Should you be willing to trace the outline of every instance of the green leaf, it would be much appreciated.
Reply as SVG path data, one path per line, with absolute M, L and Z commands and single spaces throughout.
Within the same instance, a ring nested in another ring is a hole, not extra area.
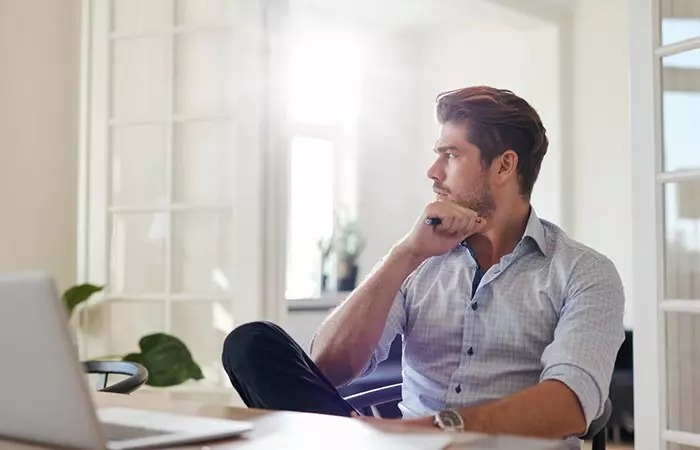
M 191 354 L 184 343 L 176 337 L 163 333 L 156 333 L 142 337 L 138 344 L 142 353 L 133 353 L 125 356 L 123 360 L 136 362 L 145 366 L 149 372 L 149 378 L 147 384 L 151 386 L 163 387 L 181 384 L 190 379 L 198 380 L 204 378 L 201 369 L 194 361 Z
M 143 365 L 143 361 L 141 357 L 141 354 L 137 353 L 130 353 L 123 357 L 122 360 L 128 362 L 132 362 L 136 363 L 141 364 Z
M 102 291 L 104 287 L 90 284 L 83 284 L 69 288 L 63 295 L 63 300 L 68 310 L 69 317 L 78 305 L 88 300 L 94 293 Z

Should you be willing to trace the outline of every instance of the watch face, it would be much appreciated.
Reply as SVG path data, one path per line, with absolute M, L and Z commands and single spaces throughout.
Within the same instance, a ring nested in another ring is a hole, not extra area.
M 456 411 L 448 410 L 440 412 L 440 418 L 444 427 L 450 429 L 450 428 L 455 429 L 463 429 L 463 421 L 460 415 Z

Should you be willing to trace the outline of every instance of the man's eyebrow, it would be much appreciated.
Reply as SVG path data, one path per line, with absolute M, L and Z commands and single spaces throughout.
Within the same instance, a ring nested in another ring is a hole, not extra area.
M 459 151 L 459 149 L 455 146 L 437 146 L 434 148 L 434 152 L 437 153 L 444 153 L 448 151 Z

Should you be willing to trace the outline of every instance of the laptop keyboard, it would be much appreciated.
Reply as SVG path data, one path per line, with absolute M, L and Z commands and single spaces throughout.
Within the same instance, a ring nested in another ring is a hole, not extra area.
M 120 441 L 143 438 L 163 435 L 172 433 L 169 431 L 121 425 L 115 423 L 103 422 L 102 425 L 104 431 L 109 441 Z

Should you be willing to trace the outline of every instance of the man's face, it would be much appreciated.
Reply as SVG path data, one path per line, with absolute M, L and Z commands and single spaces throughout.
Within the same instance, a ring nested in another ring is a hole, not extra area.
M 467 140 L 467 128 L 465 124 L 447 122 L 441 126 L 440 136 L 435 146 L 437 158 L 433 165 L 429 168 L 427 175 L 433 182 L 433 188 L 438 198 L 454 202 L 462 206 L 473 210 L 483 217 L 489 218 L 494 208 L 493 196 L 489 182 L 489 170 L 482 165 L 480 150 Z

